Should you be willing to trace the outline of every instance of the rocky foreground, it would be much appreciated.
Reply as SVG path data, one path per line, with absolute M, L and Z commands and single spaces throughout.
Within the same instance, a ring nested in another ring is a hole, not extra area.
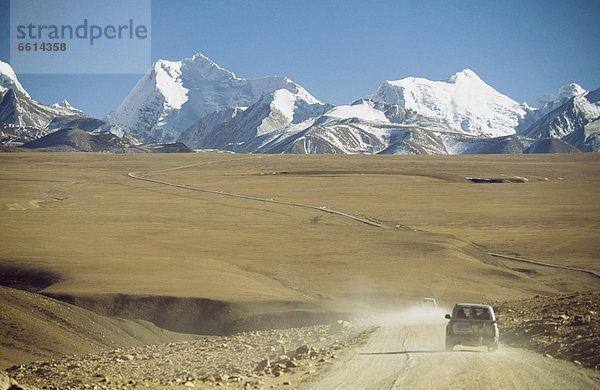
M 351 352 L 354 347 L 364 342 L 374 328 L 355 322 L 340 321 L 331 325 L 326 325 L 277 330 L 245 332 L 229 336 L 199 336 L 193 340 L 132 347 L 84 355 L 69 355 L 62 358 L 13 366 L 0 373 L 0 390 L 39 389 L 118 389 L 142 388 L 161 389 L 174 386 L 205 389 L 223 387 L 247 389 L 294 388 L 315 378 L 329 367 L 338 357 Z M 537 296 L 529 299 L 494 304 L 500 323 L 501 344 L 535 350 L 550 358 L 567 360 L 588 368 L 600 370 L 600 290 L 552 297 Z
M 549 358 L 556 358 L 570 361 L 588 368 L 600 369 L 600 291 L 594 291 L 550 297 L 536 296 L 530 299 L 493 304 L 500 321 L 500 331 L 501 343 L 523 348 L 531 349 L 544 354 Z
M 170 386 L 182 386 L 188 388 L 208 388 L 224 386 L 236 388 L 263 388 L 296 385 L 326 367 L 336 358 L 338 353 L 350 346 L 359 343 L 368 336 L 369 329 L 349 322 L 340 321 L 331 326 L 318 326 L 279 330 L 247 332 L 225 337 L 200 337 L 196 340 L 158 345 L 150 345 L 81 356 L 74 355 L 60 359 L 13 366 L 5 371 L 15 384 L 11 388 L 8 384 L 1 389 L 109 389 L 146 388 L 159 389 Z

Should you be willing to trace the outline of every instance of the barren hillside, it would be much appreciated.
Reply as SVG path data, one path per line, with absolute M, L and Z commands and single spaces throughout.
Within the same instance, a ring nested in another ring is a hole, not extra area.
M 229 334 L 237 331 L 316 324 L 373 311 L 386 311 L 431 295 L 448 306 L 457 301 L 487 302 L 596 289 L 600 283 L 597 277 L 579 272 L 561 270 L 492 257 L 487 252 L 510 254 L 545 262 L 598 270 L 597 257 L 600 248 L 596 237 L 600 219 L 600 207 L 595 200 L 600 177 L 598 154 L 526 156 L 347 156 L 239 155 L 211 153 L 180 155 L 112 155 L 63 153 L 4 153 L 0 155 L 0 200 L 1 284 L 55 297 L 105 315 L 146 320 L 168 330 L 209 334 Z M 130 171 L 155 182 L 130 178 Z M 467 178 L 487 179 L 475 182 Z

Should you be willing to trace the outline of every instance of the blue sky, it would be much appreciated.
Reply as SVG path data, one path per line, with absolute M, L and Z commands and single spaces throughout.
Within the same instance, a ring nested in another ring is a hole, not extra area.
M 203 0 L 152 0 L 151 59 L 179 60 L 200 52 L 239 77 L 254 78 L 270 75 L 287 76 L 304 87 L 317 98 L 325 102 L 344 104 L 374 92 L 382 81 L 414 76 L 442 80 L 465 68 L 473 69 L 482 79 L 499 91 L 518 101 L 532 101 L 541 94 L 552 93 L 565 84 L 575 81 L 587 89 L 600 88 L 600 0 L 494 1 L 448 1 L 412 0 L 367 1 Z M 20 81 L 34 99 L 49 104 L 66 98 L 75 106 L 96 117 L 102 117 L 119 104 L 142 75 L 24 75 L 15 69 Z M 9 62 L 9 0 L 0 0 L 0 60 Z

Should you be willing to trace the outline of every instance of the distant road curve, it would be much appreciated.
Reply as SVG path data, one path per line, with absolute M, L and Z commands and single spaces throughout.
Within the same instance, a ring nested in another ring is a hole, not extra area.
M 361 217 L 327 208 L 293 202 L 281 201 L 267 198 L 263 198 L 214 190 L 206 189 L 148 178 L 138 171 L 126 173 L 131 178 L 148 182 L 195 191 L 250 200 L 303 208 L 312 209 L 346 218 L 371 226 L 379 228 L 389 228 L 389 227 Z M 494 253 L 487 253 L 491 256 L 543 266 L 567 270 L 587 273 L 600 278 L 600 273 L 595 271 L 575 267 L 565 266 L 542 262 Z M 250 159 L 262 158 L 264 156 L 252 156 L 248 157 L 243 157 L 221 161 L 206 161 L 158 170 L 145 172 L 146 174 L 153 173 L 165 172 L 193 167 L 195 166 Z
M 595 276 L 600 278 L 600 272 L 598 272 L 591 270 L 576 267 L 559 265 L 531 260 L 513 256 L 509 256 L 495 253 L 487 253 L 492 256 L 510 260 L 528 263 L 543 266 L 561 269 L 580 272 L 587 273 Z
M 263 198 L 214 190 L 207 189 L 174 183 L 153 179 L 145 176 L 139 171 L 126 173 L 130 178 L 163 185 L 195 191 L 225 196 L 283 205 L 303 208 L 312 209 L 346 218 L 371 226 L 379 228 L 388 228 L 387 226 L 374 222 L 370 220 L 349 214 L 324 207 L 303 204 L 299 203 L 282 201 L 267 198 Z M 146 174 L 153 173 L 164 172 L 192 167 L 205 164 L 219 163 L 224 161 L 209 161 L 175 167 L 159 170 L 146 172 Z M 256 158 L 263 158 L 260 156 L 253 156 L 227 160 L 226 161 L 232 161 Z

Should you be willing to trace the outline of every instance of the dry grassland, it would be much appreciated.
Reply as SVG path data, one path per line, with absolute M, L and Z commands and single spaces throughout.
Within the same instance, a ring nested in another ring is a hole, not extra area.
M 551 155 L 448 156 L 276 155 L 189 154 L 113 155 L 77 153 L 4 153 L 0 155 L 0 273 L 23 276 L 40 270 L 54 277 L 29 288 L 87 306 L 101 313 L 154 319 L 144 311 L 151 303 L 144 301 L 129 302 L 125 297 L 161 297 L 160 311 L 173 302 L 169 297 L 188 298 L 168 315 L 182 315 L 196 309 L 204 312 L 194 320 L 215 318 L 227 311 L 233 317 L 289 311 L 348 312 L 390 307 L 431 295 L 449 306 L 457 300 L 482 302 L 599 288 L 600 279 L 585 274 L 515 263 L 491 257 L 485 252 L 512 254 L 541 261 L 600 270 L 600 202 L 600 158 L 599 154 Z M 126 173 L 136 171 L 150 178 L 200 188 L 325 207 L 376 221 L 385 226 L 380 228 L 318 210 L 195 191 L 132 179 Z M 474 184 L 464 177 L 506 178 L 526 177 L 525 183 Z M 160 170 L 191 165 L 183 169 Z

